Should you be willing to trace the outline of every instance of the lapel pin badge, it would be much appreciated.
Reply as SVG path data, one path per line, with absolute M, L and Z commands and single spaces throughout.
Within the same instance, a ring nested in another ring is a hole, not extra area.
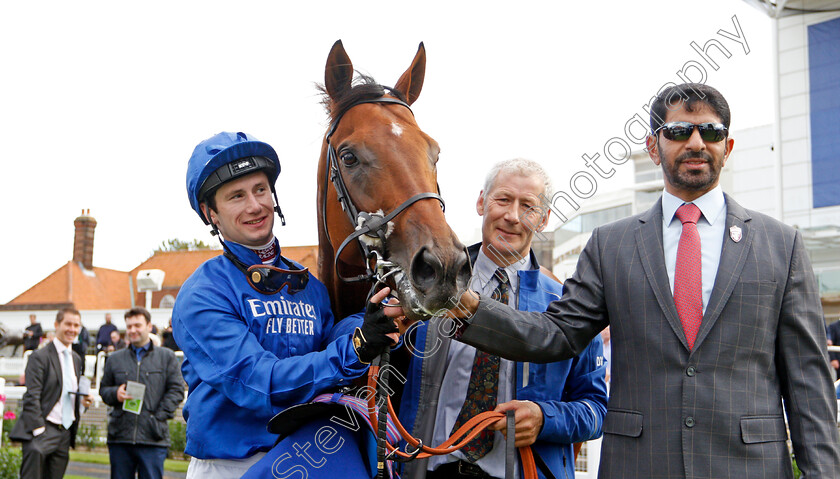
M 731 226 L 729 231 L 730 233 L 730 237 L 734 242 L 739 243 L 742 238 L 742 231 L 740 227 L 736 226 Z

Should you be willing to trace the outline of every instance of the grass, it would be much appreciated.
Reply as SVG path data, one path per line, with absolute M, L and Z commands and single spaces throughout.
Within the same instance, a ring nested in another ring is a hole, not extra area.
M 74 451 L 70 450 L 70 461 L 108 465 L 110 464 L 108 453 L 98 453 Z M 164 470 L 172 472 L 186 473 L 190 461 L 166 459 L 164 465 Z M 70 478 L 72 476 L 65 476 L 66 478 Z
M 168 471 L 173 472 L 186 473 L 189 465 L 189 460 L 180 460 L 166 459 L 164 465 L 164 469 Z
M 109 457 L 108 453 L 103 453 L 83 452 L 70 450 L 70 460 L 78 462 L 99 464 L 108 465 L 110 464 Z

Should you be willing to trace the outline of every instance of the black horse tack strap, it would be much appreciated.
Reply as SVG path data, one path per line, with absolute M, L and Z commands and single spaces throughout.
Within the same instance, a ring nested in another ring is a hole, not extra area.
M 418 201 L 425 199 L 436 199 L 443 204 L 442 198 L 438 194 L 426 192 L 415 195 L 404 202 L 387 215 L 383 217 L 373 216 L 369 216 L 367 221 L 353 233 L 344 240 L 335 253 L 335 257 L 336 271 L 340 278 L 346 282 L 352 282 L 372 279 L 372 271 L 368 266 L 368 274 L 347 278 L 342 276 L 337 270 L 337 263 L 341 253 L 348 244 L 364 235 L 372 236 L 377 234 L 382 239 L 384 244 L 383 232 L 389 222 L 407 208 Z M 365 250 L 366 258 L 369 258 L 369 253 Z
M 506 439 L 507 437 L 505 452 L 505 478 L 510 479 L 514 478 L 515 450 L 514 444 L 515 432 L 515 410 L 508 410 L 506 413 Z

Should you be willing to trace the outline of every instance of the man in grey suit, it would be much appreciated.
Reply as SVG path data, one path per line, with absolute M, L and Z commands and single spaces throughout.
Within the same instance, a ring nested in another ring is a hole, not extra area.
M 92 397 L 79 397 L 78 385 L 81 369 L 82 358 L 70 349 L 81 327 L 80 313 L 71 307 L 58 311 L 55 323 L 56 337 L 44 347 L 33 352 L 28 360 L 25 371 L 26 390 L 22 399 L 23 405 L 21 414 L 10 434 L 10 439 L 22 442 L 22 462 L 20 475 L 22 479 L 55 479 L 63 477 L 69 458 L 69 447 L 74 446 L 79 419 L 80 402 L 85 408 L 91 404 Z
M 553 361 L 574 357 L 601 330 L 610 325 L 612 340 L 611 396 L 605 421 L 600 473 L 601 478 L 793 478 L 786 438 L 788 428 L 798 466 L 808 479 L 840 476 L 840 449 L 819 293 L 801 235 L 796 230 L 760 213 L 745 210 L 718 187 L 719 174 L 735 143 L 728 135 L 730 116 L 728 103 L 716 89 L 700 84 L 686 84 L 665 89 L 653 102 L 647 147 L 652 161 L 662 167 L 666 184 L 663 196 L 649 211 L 596 229 L 580 256 L 575 274 L 565 282 L 566 293 L 543 314 L 516 311 L 469 291 L 451 315 L 463 317 L 454 333 L 461 341 L 510 359 L 521 361 Z

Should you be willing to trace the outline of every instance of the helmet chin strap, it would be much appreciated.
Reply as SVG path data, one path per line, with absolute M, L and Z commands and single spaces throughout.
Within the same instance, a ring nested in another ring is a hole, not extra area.
M 281 221 L 281 225 L 284 226 L 286 225 L 286 221 L 284 216 L 279 206 L 279 201 L 275 190 L 273 187 L 271 188 L 275 203 L 274 210 L 277 214 L 279 217 Z

